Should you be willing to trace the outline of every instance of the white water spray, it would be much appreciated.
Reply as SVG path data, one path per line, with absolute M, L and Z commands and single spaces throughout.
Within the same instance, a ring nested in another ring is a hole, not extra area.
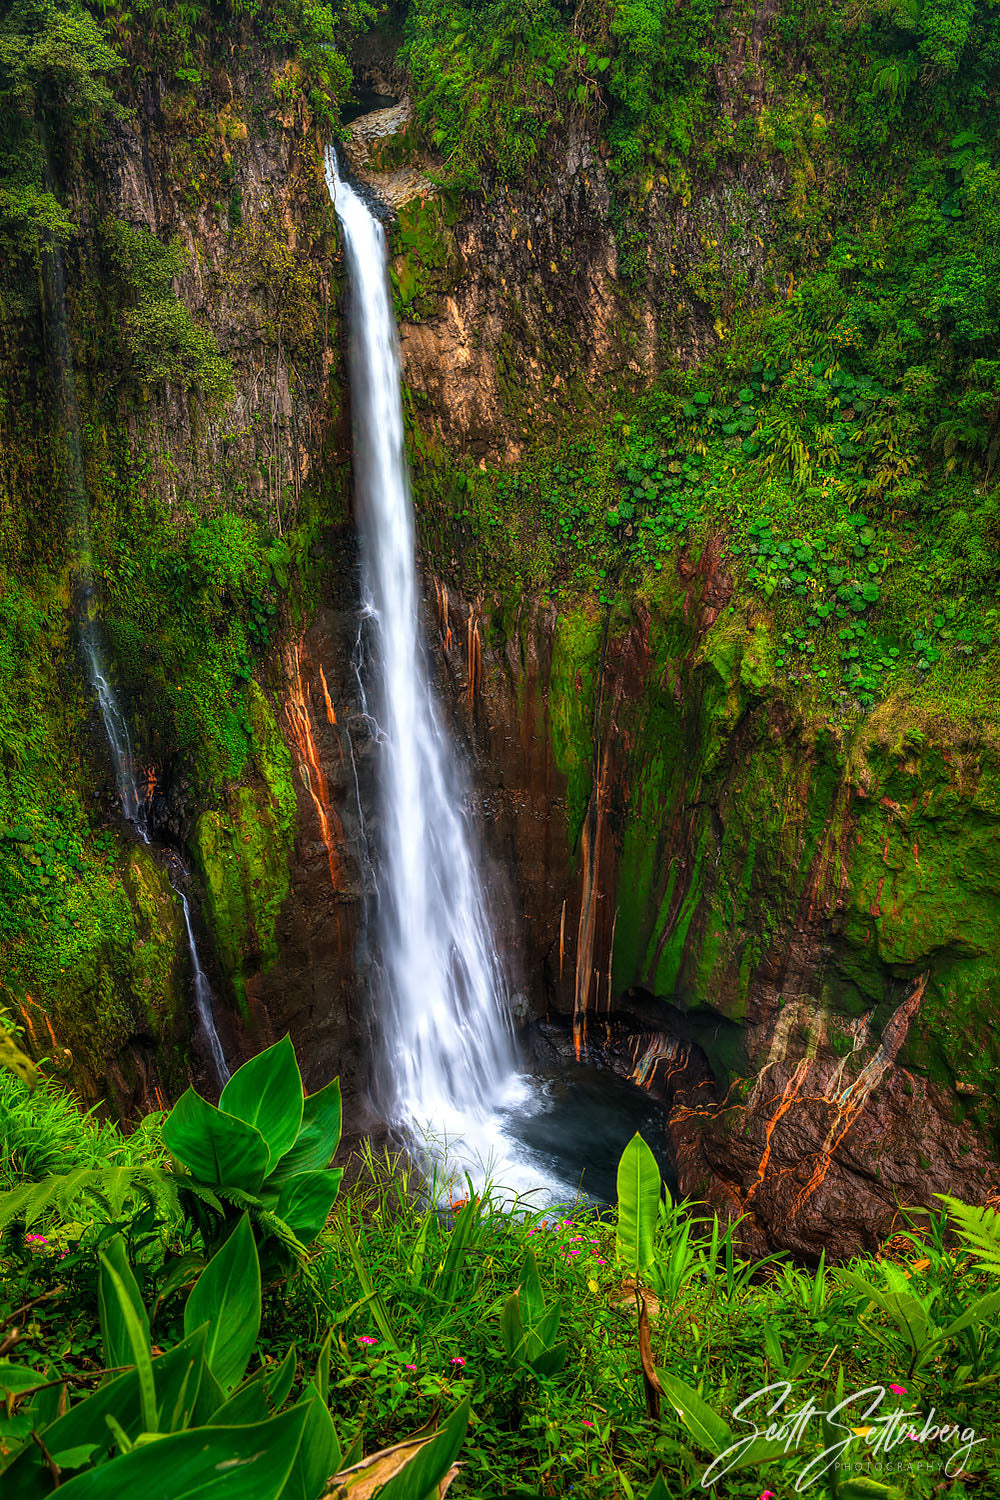
M 538 1174 L 513 1160 L 495 1113 L 526 1092 L 517 1071 L 505 972 L 496 950 L 463 808 L 465 789 L 435 705 L 420 640 L 414 528 L 404 436 L 398 343 L 388 283 L 386 246 L 382 228 L 356 191 L 340 176 L 333 149 L 327 151 L 327 184 L 344 232 L 350 284 L 351 388 L 355 430 L 355 479 L 361 525 L 363 608 L 371 624 L 376 650 L 380 818 L 379 936 L 384 992 L 379 998 L 387 1114 L 431 1156 L 444 1152 L 448 1171 L 488 1176 L 510 1190 L 541 1185 Z

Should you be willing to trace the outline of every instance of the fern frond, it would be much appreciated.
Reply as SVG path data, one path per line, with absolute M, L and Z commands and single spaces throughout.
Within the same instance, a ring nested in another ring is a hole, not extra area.
M 946 1205 L 952 1228 L 969 1254 L 981 1257 L 976 1264 L 976 1269 L 995 1274 L 1000 1274 L 1000 1212 L 990 1207 L 974 1207 L 946 1194 L 936 1194 Z
M 156 1213 L 169 1215 L 178 1213 L 176 1182 L 170 1174 L 155 1168 L 143 1167 L 82 1167 L 68 1173 L 52 1173 L 39 1182 L 26 1184 L 0 1195 L 0 1233 L 16 1220 L 23 1220 L 28 1227 L 50 1214 L 66 1219 L 78 1216 L 80 1205 L 89 1200 L 110 1221 L 121 1218 L 129 1201 L 137 1197 L 143 1206 Z

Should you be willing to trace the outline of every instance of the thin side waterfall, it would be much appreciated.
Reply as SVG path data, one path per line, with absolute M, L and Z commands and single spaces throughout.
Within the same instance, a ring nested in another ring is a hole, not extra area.
M 381 965 L 379 1004 L 385 1113 L 433 1158 L 443 1155 L 452 1170 L 491 1173 L 505 1187 L 519 1186 L 496 1116 L 519 1085 L 506 978 L 491 929 L 469 827 L 464 814 L 465 786 L 433 698 L 420 635 L 414 525 L 405 448 L 398 343 L 388 281 L 386 244 L 381 225 L 340 172 L 333 149 L 327 150 L 327 184 L 344 233 L 350 286 L 351 386 L 355 431 L 355 480 L 361 526 L 363 608 L 373 646 L 375 683 L 371 684 L 379 748 L 379 812 L 378 943 Z
M 88 586 L 85 590 L 81 628 L 81 646 L 89 678 L 98 706 L 112 758 L 119 801 L 124 816 L 145 844 L 149 845 L 148 811 L 145 793 L 138 779 L 127 722 L 117 699 L 103 660 L 94 608 L 93 590 Z
M 218 1082 L 223 1086 L 228 1082 L 231 1076 L 214 1022 L 213 997 L 208 980 L 201 965 L 192 924 L 189 901 L 185 893 L 176 886 L 173 887 L 181 902 L 192 969 L 193 987 L 196 1011 L 210 1051 Z
M 115 693 L 105 658 L 93 584 L 89 526 L 89 506 L 80 441 L 80 426 L 66 308 L 65 273 L 60 247 L 56 243 L 42 259 L 46 289 L 47 333 L 51 364 L 64 416 L 63 431 L 65 443 L 63 459 L 64 483 L 69 509 L 68 521 L 76 533 L 80 572 L 78 614 L 81 650 L 88 678 L 96 700 L 112 760 L 119 803 L 124 817 L 144 844 L 151 845 L 147 796 L 137 771 L 127 720 Z M 221 1084 L 230 1077 L 214 1021 L 211 990 L 198 955 L 187 896 L 174 885 L 182 906 L 191 967 L 196 1012 Z

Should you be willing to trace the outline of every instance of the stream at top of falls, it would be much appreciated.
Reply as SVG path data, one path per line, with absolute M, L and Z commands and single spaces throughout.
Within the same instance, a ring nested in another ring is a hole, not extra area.
M 379 1034 L 376 1080 L 377 1103 L 388 1122 L 402 1135 L 443 1195 L 461 1194 L 464 1178 L 535 1206 L 574 1199 L 586 1153 L 573 1150 L 573 1140 L 605 1140 L 604 1158 L 615 1161 L 627 1138 L 628 1110 L 595 1123 L 593 1089 L 576 1088 L 566 1073 L 531 1077 L 519 1055 L 511 1019 L 508 977 L 492 930 L 479 853 L 465 809 L 467 786 L 435 701 L 420 631 L 415 529 L 404 437 L 399 346 L 389 284 L 386 239 L 381 225 L 354 187 L 341 176 L 334 150 L 326 151 L 327 186 L 342 227 L 348 268 L 351 396 L 354 426 L 354 480 L 361 541 L 362 608 L 368 652 L 361 684 L 366 714 L 377 728 L 376 950 L 373 995 Z M 601 1197 L 613 1197 L 613 1181 L 592 1183 Z M 596 1177 L 608 1171 L 595 1157 Z M 578 1082 L 596 1071 L 580 1068 Z

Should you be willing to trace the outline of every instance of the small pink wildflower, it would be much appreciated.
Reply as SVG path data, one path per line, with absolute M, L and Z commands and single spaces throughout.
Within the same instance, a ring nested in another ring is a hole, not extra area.
M 602 1265 L 606 1265 L 607 1261 L 602 1258 L 597 1258 L 597 1264 Z
M 417 1371 L 417 1364 L 407 1364 L 403 1367 L 409 1371 Z
M 378 1342 L 373 1336 L 363 1335 L 358 1337 L 357 1341 L 359 1344 L 369 1346 L 374 1345 Z
M 588 1419 L 583 1419 L 583 1426 L 589 1429 L 594 1429 L 595 1423 Z
M 452 1366 L 464 1367 L 466 1362 L 464 1358 L 459 1356 L 455 1356 L 449 1361 Z
M 895 1394 L 900 1395 L 904 1395 L 908 1393 L 906 1388 L 898 1384 L 890 1384 L 890 1390 Z
M 764 1490 L 760 1496 L 760 1500 L 775 1500 L 775 1492 L 768 1490 Z
M 579 1255 L 581 1252 L 577 1249 L 572 1249 L 569 1253 L 572 1255 Z
M 36 1234 L 30 1234 L 26 1236 L 26 1242 L 44 1245 L 50 1243 L 46 1237 Z

